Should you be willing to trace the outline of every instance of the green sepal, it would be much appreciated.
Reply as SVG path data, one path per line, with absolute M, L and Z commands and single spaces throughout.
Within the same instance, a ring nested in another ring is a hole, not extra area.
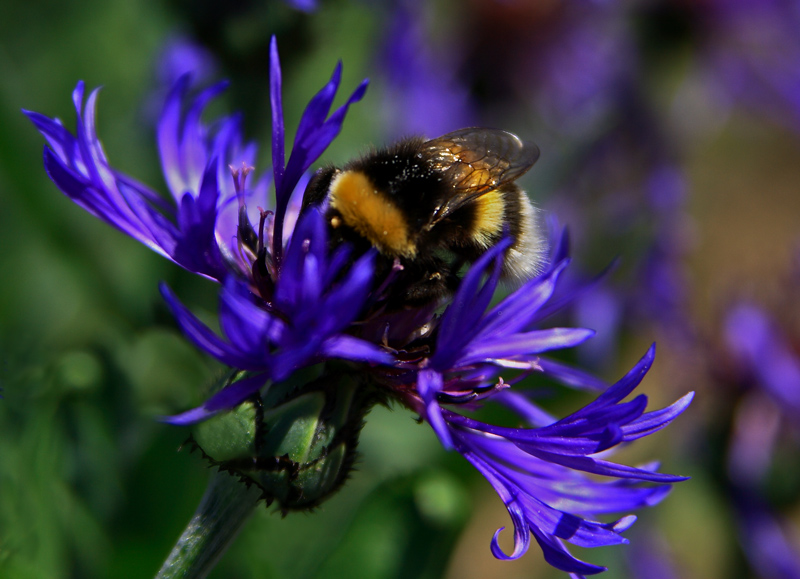
M 262 392 L 231 411 L 213 417 L 195 426 L 193 433 L 194 441 L 213 464 L 261 488 L 264 498 L 270 503 L 275 499 L 284 512 L 313 508 L 337 490 L 345 480 L 355 460 L 357 443 L 364 416 L 375 403 L 381 400 L 376 389 L 361 376 L 348 373 L 347 367 L 316 367 L 293 376 L 290 380 L 265 387 Z M 225 387 L 247 377 L 248 373 L 241 372 L 230 375 Z
M 213 417 L 196 425 L 193 429 L 192 434 L 194 441 L 210 459 L 217 463 L 239 458 L 244 455 L 255 455 L 256 417 L 258 413 L 256 405 L 251 401 L 247 401 L 231 411 Z M 227 377 L 223 382 L 224 388 L 249 375 L 245 372 L 235 372 Z

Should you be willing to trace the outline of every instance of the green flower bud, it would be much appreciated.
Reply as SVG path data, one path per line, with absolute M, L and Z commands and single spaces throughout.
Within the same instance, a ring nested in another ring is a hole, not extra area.
M 282 511 L 303 510 L 315 507 L 337 490 L 346 479 L 355 459 L 358 436 L 363 425 L 363 418 L 372 406 L 381 399 L 377 390 L 361 376 L 328 366 L 299 373 L 287 381 L 269 385 L 262 393 L 231 411 L 211 418 L 195 426 L 193 440 L 213 464 L 239 477 L 246 483 L 256 483 L 268 504 L 276 499 Z M 225 382 L 226 387 L 248 376 L 246 372 L 236 372 Z

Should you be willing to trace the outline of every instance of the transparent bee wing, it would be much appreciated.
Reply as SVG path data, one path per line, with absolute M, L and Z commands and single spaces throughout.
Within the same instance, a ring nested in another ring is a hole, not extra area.
M 443 175 L 443 180 L 452 187 L 452 195 L 436 212 L 432 219 L 431 226 L 465 204 L 482 195 L 518 178 L 530 169 L 538 159 L 540 154 L 539 148 L 535 144 L 523 141 L 512 133 L 498 129 L 476 128 L 464 128 L 423 143 L 423 155 L 427 156 L 433 168 Z

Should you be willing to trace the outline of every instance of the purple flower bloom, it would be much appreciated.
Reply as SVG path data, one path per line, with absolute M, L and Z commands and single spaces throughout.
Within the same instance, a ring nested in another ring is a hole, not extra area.
M 391 397 L 428 421 L 445 447 L 459 451 L 493 486 L 506 505 L 514 525 L 514 550 L 506 555 L 493 538 L 490 549 L 497 558 L 512 559 L 526 553 L 533 535 L 549 564 L 575 574 L 593 574 L 604 570 L 570 556 L 562 541 L 588 547 L 626 542 L 620 534 L 634 522 L 632 514 L 611 522 L 595 521 L 594 517 L 656 504 L 681 477 L 656 472 L 656 464 L 634 467 L 607 461 L 607 451 L 662 429 L 688 406 L 692 393 L 660 411 L 645 412 L 647 400 L 643 394 L 623 403 L 648 371 L 655 355 L 653 347 L 625 377 L 611 386 L 581 371 L 547 357 L 548 352 L 581 344 L 594 333 L 582 328 L 540 328 L 541 321 L 575 297 L 581 287 L 554 293 L 568 262 L 565 235 L 554 247 L 551 265 L 491 308 L 510 238 L 498 243 L 473 263 L 450 300 L 400 307 L 392 303 L 392 283 L 403 278 L 397 266 L 377 275 L 378 252 L 331 244 L 327 222 L 315 207 L 300 214 L 296 189 L 303 186 L 304 175 L 338 133 L 349 105 L 364 96 L 363 83 L 338 110 L 328 115 L 342 73 L 339 65 L 329 83 L 310 101 L 301 120 L 289 158 L 285 158 L 280 64 L 273 38 L 270 70 L 274 204 L 266 204 L 267 178 L 246 187 L 256 147 L 242 142 L 238 116 L 228 117 L 209 127 L 199 120 L 205 105 L 224 88 L 218 84 L 198 94 L 184 115 L 182 105 L 189 90 L 189 77 L 183 76 L 171 91 L 158 126 L 158 141 L 166 180 L 173 197 L 171 203 L 109 165 L 94 130 L 95 90 L 84 108 L 82 84 L 74 92 L 79 121 L 75 137 L 57 121 L 35 113 L 27 113 L 46 138 L 45 165 L 53 181 L 81 206 L 189 270 L 222 282 L 219 313 L 221 336 L 200 322 L 165 285 L 161 291 L 182 330 L 199 348 L 225 364 L 247 372 L 218 391 L 201 406 L 167 420 L 179 424 L 194 423 L 235 407 L 278 383 L 296 394 L 305 386 L 297 371 L 312 365 L 353 375 L 357 387 L 370 388 L 369 405 Z M 592 402 L 560 421 L 550 416 L 519 392 L 510 392 L 502 374 L 514 372 L 513 384 L 536 372 L 572 387 L 603 392 Z M 517 412 L 532 428 L 510 428 L 486 424 L 455 410 L 471 411 L 492 398 Z M 275 210 L 249 213 L 256 202 Z M 368 406 L 355 413 L 360 421 Z
M 184 74 L 191 74 L 196 82 L 203 82 L 211 78 L 216 74 L 217 64 L 213 55 L 203 46 L 185 36 L 174 36 L 167 41 L 162 49 L 157 68 L 157 79 L 160 86 L 171 88 Z
M 654 348 L 623 378 L 586 407 L 561 420 L 550 419 L 531 403 L 517 399 L 511 403 L 536 429 L 494 427 L 463 416 L 441 406 L 475 399 L 490 386 L 501 368 L 518 368 L 525 372 L 548 371 L 547 361 L 539 357 L 540 352 L 579 344 L 593 334 L 588 330 L 559 328 L 543 330 L 530 329 L 540 309 L 551 296 L 558 277 L 566 265 L 566 260 L 556 264 L 548 274 L 531 281 L 485 313 L 497 282 L 502 248 L 487 253 L 469 272 L 441 322 L 433 355 L 418 367 L 414 408 L 429 421 L 444 445 L 456 449 L 488 479 L 506 505 L 515 527 L 515 547 L 511 555 L 504 554 L 497 544 L 497 532 L 492 542 L 492 554 L 501 559 L 515 559 L 527 551 L 532 533 L 551 565 L 569 572 L 583 574 L 599 573 L 604 568 L 578 561 L 567 552 L 560 540 L 587 547 L 627 542 L 620 534 L 632 524 L 636 517 L 625 517 L 611 524 L 582 519 L 575 514 L 592 515 L 629 510 L 656 503 L 668 493 L 668 486 L 640 487 L 635 482 L 646 481 L 665 485 L 685 478 L 655 472 L 655 465 L 638 468 L 621 465 L 593 456 L 615 446 L 650 434 L 666 426 L 690 404 L 693 394 L 689 394 L 663 410 L 645 413 L 647 399 L 643 394 L 624 404 L 622 400 L 639 384 L 654 360 Z M 612 477 L 618 481 L 600 483 L 586 477 L 583 472 Z M 481 288 L 479 283 L 482 270 L 494 263 L 493 271 Z M 579 383 L 584 381 L 572 373 L 571 378 Z M 494 389 L 504 387 L 501 379 Z M 510 393 L 500 392 L 501 400 Z
M 752 305 L 740 305 L 729 314 L 725 329 L 725 338 L 729 348 L 739 361 L 745 372 L 755 378 L 760 388 L 775 400 L 784 411 L 797 415 L 800 411 L 800 359 L 791 351 L 791 347 L 778 331 L 765 312 Z
M 297 209 L 287 214 L 292 194 L 305 173 L 338 133 L 350 104 L 361 99 L 366 88 L 366 81 L 359 86 L 346 103 L 326 119 L 341 80 L 341 65 L 337 66 L 331 79 L 311 101 L 303 114 L 288 164 L 284 166 L 284 135 L 281 104 L 281 74 L 276 43 L 273 37 L 271 48 L 271 100 L 273 104 L 273 179 L 276 191 L 276 204 L 269 202 L 267 194 L 270 181 L 266 176 L 249 188 L 246 179 L 256 158 L 256 146 L 242 140 L 241 118 L 237 115 L 221 118 L 210 127 L 201 121 L 203 110 L 226 86 L 221 83 L 200 92 L 184 111 L 183 104 L 190 90 L 190 75 L 181 76 L 168 95 L 157 128 L 158 145 L 165 179 L 172 199 L 164 199 L 150 188 L 113 168 L 108 161 L 96 132 L 95 114 L 98 89 L 93 90 L 84 104 L 84 84 L 79 82 L 72 96 L 79 122 L 74 136 L 59 121 L 34 112 L 24 111 L 49 142 L 44 151 L 44 166 L 56 185 L 80 206 L 188 270 L 221 281 L 232 270 L 249 277 L 257 249 L 252 241 L 255 236 L 253 224 L 261 221 L 256 207 L 275 208 L 275 250 L 272 241 L 266 240 L 267 250 L 279 260 L 284 240 L 281 236 L 285 219 L 296 219 Z
M 490 309 L 489 305 L 498 283 L 506 241 L 491 249 L 472 266 L 442 317 L 407 310 L 399 315 L 413 318 L 421 327 L 392 316 L 381 317 L 380 290 L 371 285 L 371 252 L 360 258 L 338 283 L 347 250 L 340 247 L 326 253 L 324 222 L 314 210 L 300 220 L 288 249 L 282 277 L 277 281 L 275 303 L 269 306 L 295 320 L 301 319 L 293 308 L 302 301 L 307 317 L 291 328 L 262 303 L 259 309 L 248 291 L 227 284 L 221 296 L 220 318 L 225 340 L 213 334 L 167 293 L 167 298 L 187 336 L 210 355 L 237 368 L 259 372 L 260 379 L 248 379 L 224 389 L 200 407 L 170 420 L 188 424 L 243 401 L 267 381 L 285 379 L 294 369 L 329 358 L 344 358 L 355 364 L 351 370 L 371 379 L 374 384 L 427 420 L 447 449 L 455 448 L 489 480 L 507 506 L 514 525 L 515 548 L 509 556 L 502 552 L 494 536 L 492 554 L 501 559 L 517 558 L 526 552 L 533 534 L 550 564 L 572 573 L 593 574 L 604 569 L 573 558 L 560 541 L 564 540 L 583 547 L 626 543 L 621 533 L 636 520 L 630 515 L 608 524 L 585 518 L 657 504 L 668 492 L 669 484 L 685 478 L 658 473 L 654 464 L 637 468 L 614 463 L 597 454 L 658 431 L 683 412 L 693 398 L 690 393 L 665 409 L 645 413 L 647 400 L 644 395 L 622 402 L 643 379 L 654 359 L 654 348 L 620 381 L 606 389 L 595 401 L 560 421 L 549 416 L 519 393 L 510 392 L 499 374 L 512 369 L 522 377 L 538 371 L 570 385 L 591 389 L 606 387 L 582 372 L 543 357 L 543 353 L 579 344 L 593 335 L 591 330 L 568 328 L 537 329 L 536 325 L 551 311 L 548 304 L 568 260 L 560 259 L 541 277 L 531 280 Z M 453 411 L 457 408 L 473 409 L 490 396 L 512 408 L 536 428 L 506 428 L 486 424 Z M 371 323 L 383 327 L 384 340 L 376 343 L 357 337 L 371 334 Z M 385 337 L 391 335 L 397 347 L 388 348 Z M 586 473 L 609 478 L 603 482 L 588 477 Z M 407 332 L 405 339 L 393 324 Z
M 711 81 L 719 98 L 714 102 L 727 101 L 741 104 L 758 114 L 766 116 L 781 125 L 800 131 L 800 40 L 796 32 L 800 19 L 800 11 L 795 3 L 787 0 L 766 0 L 755 2 L 736 0 L 713 0 L 698 5 L 698 19 L 705 34 L 701 64 L 706 77 Z
M 532 429 L 504 428 L 484 424 L 446 410 L 443 415 L 452 443 L 490 482 L 505 503 L 514 524 L 515 547 L 511 555 L 504 554 L 497 544 L 498 530 L 492 542 L 492 553 L 500 559 L 512 559 L 521 556 L 528 549 L 530 533 L 536 539 L 550 564 L 569 572 L 587 574 L 599 573 L 603 568 L 577 560 L 566 551 L 560 539 L 585 547 L 592 547 L 628 542 L 620 535 L 636 518 L 629 515 L 609 524 L 580 518 L 574 514 L 597 515 L 629 510 L 655 504 L 667 494 L 669 486 L 640 487 L 635 482 L 673 483 L 685 478 L 654 472 L 655 464 L 639 468 L 625 466 L 592 456 L 622 443 L 634 440 L 663 428 L 687 407 L 692 397 L 691 393 L 664 410 L 645 413 L 646 398 L 642 395 L 625 404 L 621 402 L 639 383 L 651 365 L 655 353 L 653 349 L 622 379 L 586 407 L 559 421 Z M 583 473 L 599 474 L 619 480 L 599 482 L 586 477 Z
M 220 325 L 226 339 L 218 337 L 187 310 L 166 286 L 162 286 L 163 295 L 187 337 L 205 352 L 232 367 L 253 372 L 252 376 L 220 391 L 200 407 L 166 420 L 176 424 L 192 423 L 224 410 L 234 408 L 263 387 L 267 381 L 279 382 L 286 379 L 297 369 L 329 359 L 340 359 L 373 364 L 391 364 L 394 358 L 380 346 L 344 333 L 362 309 L 373 281 L 373 253 L 368 253 L 359 259 L 345 272 L 343 268 L 350 252 L 343 246 L 329 255 L 325 224 L 319 212 L 310 209 L 299 221 L 285 255 L 283 269 L 275 285 L 273 302 L 268 304 L 256 297 L 241 280 L 231 276 L 227 279 L 220 295 Z
M 385 71 L 386 77 L 384 96 L 385 104 L 382 108 L 389 134 L 399 138 L 410 134 L 439 135 L 471 124 L 471 106 L 466 88 L 459 85 L 455 76 L 456 64 L 454 51 L 449 52 L 442 46 L 435 49 L 429 44 L 425 29 L 427 4 L 418 0 L 402 0 L 395 4 L 390 15 L 389 31 L 385 35 L 381 69 Z
M 293 7 L 301 11 L 306 12 L 312 12 L 317 9 L 317 0 L 285 0 L 288 5 Z
M 777 322 L 765 310 L 753 304 L 744 303 L 734 306 L 726 317 L 723 336 L 728 355 L 719 362 L 737 384 L 748 388 L 737 405 L 727 456 L 725 490 L 729 495 L 735 514 L 743 551 L 758 574 L 765 577 L 800 577 L 800 556 L 794 548 L 782 516 L 767 500 L 764 490 L 767 477 L 774 474 L 772 466 L 778 456 L 777 452 L 782 430 L 792 426 L 800 409 L 800 361 L 788 336 L 781 331 Z

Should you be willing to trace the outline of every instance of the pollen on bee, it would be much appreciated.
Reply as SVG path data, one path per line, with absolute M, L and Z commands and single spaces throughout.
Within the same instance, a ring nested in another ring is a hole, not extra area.
M 342 223 L 352 228 L 383 253 L 388 255 L 410 257 L 416 256 L 416 246 L 410 238 L 407 221 L 401 210 L 397 207 L 379 191 L 365 174 L 359 171 L 349 170 L 337 175 L 331 183 L 330 190 L 330 206 L 338 211 Z M 333 228 L 339 226 L 332 223 Z

